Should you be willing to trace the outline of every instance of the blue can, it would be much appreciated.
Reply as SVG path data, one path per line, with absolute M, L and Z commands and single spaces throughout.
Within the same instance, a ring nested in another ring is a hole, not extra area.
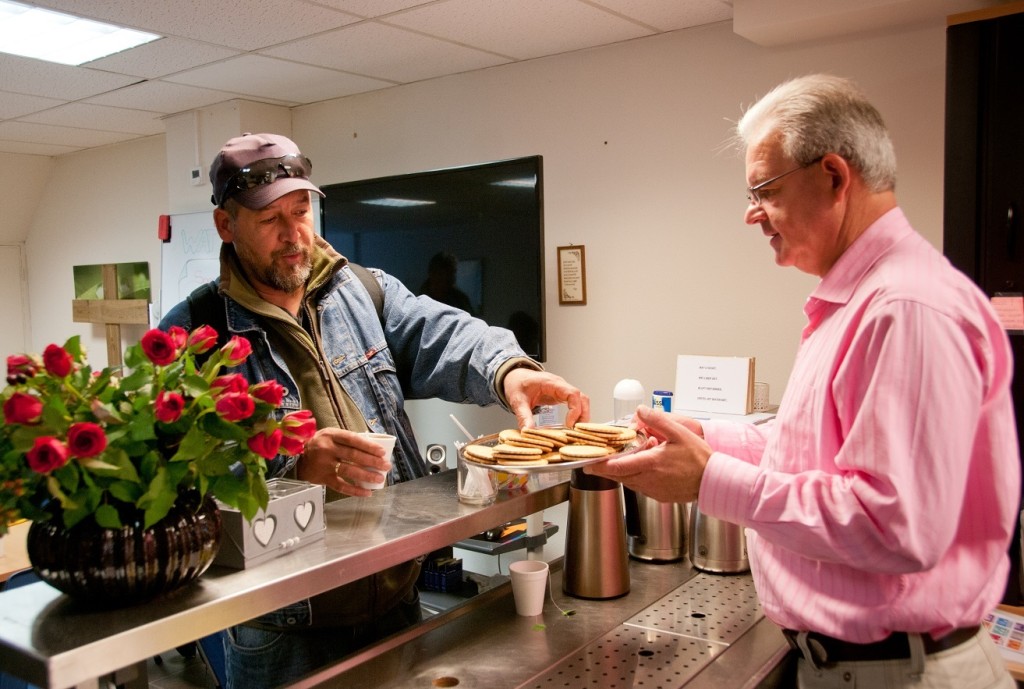
M 672 402 L 673 392 L 664 390 L 655 390 L 652 394 L 652 407 L 669 413 L 672 409 Z

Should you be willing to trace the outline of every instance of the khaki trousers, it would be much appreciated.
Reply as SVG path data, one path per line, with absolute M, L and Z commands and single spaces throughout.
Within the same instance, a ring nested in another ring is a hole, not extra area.
M 920 669 L 921 663 L 914 658 L 880 661 L 838 663 L 831 667 L 815 669 L 802 657 L 798 657 L 797 674 L 797 689 L 1016 689 L 1016 683 L 1006 669 L 1002 658 L 984 626 L 975 637 L 953 648 L 923 657 L 923 673 L 915 674 L 915 665 Z

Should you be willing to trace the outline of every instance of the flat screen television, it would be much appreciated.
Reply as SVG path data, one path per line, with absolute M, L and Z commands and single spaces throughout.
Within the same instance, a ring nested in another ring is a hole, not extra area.
M 413 293 L 429 295 L 470 312 L 488 323 L 511 329 L 527 355 L 544 362 L 545 354 L 542 160 L 541 155 L 487 163 L 322 186 L 321 227 L 325 239 L 350 260 L 363 266 L 379 268 L 399 278 Z

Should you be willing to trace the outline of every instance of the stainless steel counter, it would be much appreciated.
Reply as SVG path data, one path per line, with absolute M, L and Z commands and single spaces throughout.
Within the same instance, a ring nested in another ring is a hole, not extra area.
M 455 608 L 299 682 L 292 689 L 455 687 L 466 688 L 517 687 L 528 689 L 559 687 L 682 687 L 698 689 L 778 686 L 788 647 L 779 629 L 762 615 L 750 575 L 729 576 L 698 573 L 685 562 L 665 565 L 630 562 L 631 591 L 614 600 L 591 601 L 572 598 L 561 593 L 561 570 L 552 572 L 553 585 L 540 618 L 517 617 L 507 581 Z
M 445 546 L 517 518 L 551 507 L 568 499 L 568 472 L 533 476 L 526 488 L 514 494 L 502 493 L 495 504 L 485 507 L 464 506 L 457 501 L 454 470 L 374 492 L 371 498 L 341 500 L 327 505 L 325 512 L 327 527 L 325 539 L 248 570 L 213 567 L 197 582 L 154 602 L 113 611 L 91 611 L 42 582 L 0 594 L 0 669 L 48 689 L 60 689 L 76 685 L 97 687 L 99 678 L 128 667 L 118 679 L 132 685 L 146 659 L 203 636 Z

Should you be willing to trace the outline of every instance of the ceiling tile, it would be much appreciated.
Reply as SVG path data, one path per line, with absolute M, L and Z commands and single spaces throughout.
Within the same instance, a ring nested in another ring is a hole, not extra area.
M 57 156 L 83 149 L 86 147 L 78 146 L 63 146 L 51 144 L 16 140 L 8 140 L 0 139 L 0 153 L 20 154 L 24 154 L 48 156 Z
M 591 5 L 574 0 L 519 0 L 515 2 L 496 2 L 492 0 L 448 0 L 390 16 L 387 22 L 467 45 L 486 49 L 519 59 L 527 59 L 641 37 L 653 33 L 649 29 Z
M 161 81 L 148 81 L 104 94 L 93 98 L 86 99 L 85 102 L 93 104 L 127 108 L 171 114 L 211 105 L 240 97 L 238 93 L 217 91 Z
M 164 1 L 142 2 L 134 0 L 42 0 L 35 3 L 71 13 L 170 36 L 192 39 L 248 51 L 266 47 L 318 32 L 332 29 L 361 19 L 331 8 L 295 0 L 268 0 Z
M 44 144 L 55 144 L 74 147 L 93 147 L 115 143 L 135 138 L 132 134 L 87 129 L 56 126 L 17 121 L 0 122 L 0 140 L 7 139 Z
M 257 55 L 247 55 L 168 77 L 169 81 L 239 93 L 255 98 L 273 98 L 299 104 L 306 104 L 357 93 L 385 88 L 394 84 L 379 80 Z
M 429 37 L 400 28 L 373 22 L 365 22 L 267 50 L 263 54 L 329 67 L 398 83 L 407 83 L 438 76 L 463 72 L 507 63 L 508 59 L 436 38 Z
M 0 119 L 5 119 L 23 116 L 60 105 L 66 101 L 54 99 L 8 92 L 0 92 Z
M 160 39 L 135 48 L 87 63 L 88 67 L 106 71 L 148 78 L 156 78 L 212 62 L 229 58 L 238 55 L 239 51 L 206 43 L 170 37 Z
M 671 31 L 730 19 L 732 15 L 731 5 L 725 0 L 687 0 L 683 3 L 679 0 L 591 0 L 592 4 L 603 6 L 615 12 L 639 21 L 660 31 Z
M 130 84 L 138 80 L 133 77 L 52 63 L 0 53 L 0 91 L 11 91 L 17 93 L 47 97 L 58 97 L 64 100 L 74 100 L 98 94 Z
M 37 114 L 22 117 L 20 121 L 41 124 L 59 125 L 66 127 L 80 127 L 88 129 L 111 130 L 142 135 L 162 134 L 165 130 L 161 114 L 153 112 L 79 103 L 63 105 Z
M 394 12 L 418 6 L 433 3 L 437 0 L 320 0 L 321 4 L 366 18 L 380 17 Z

